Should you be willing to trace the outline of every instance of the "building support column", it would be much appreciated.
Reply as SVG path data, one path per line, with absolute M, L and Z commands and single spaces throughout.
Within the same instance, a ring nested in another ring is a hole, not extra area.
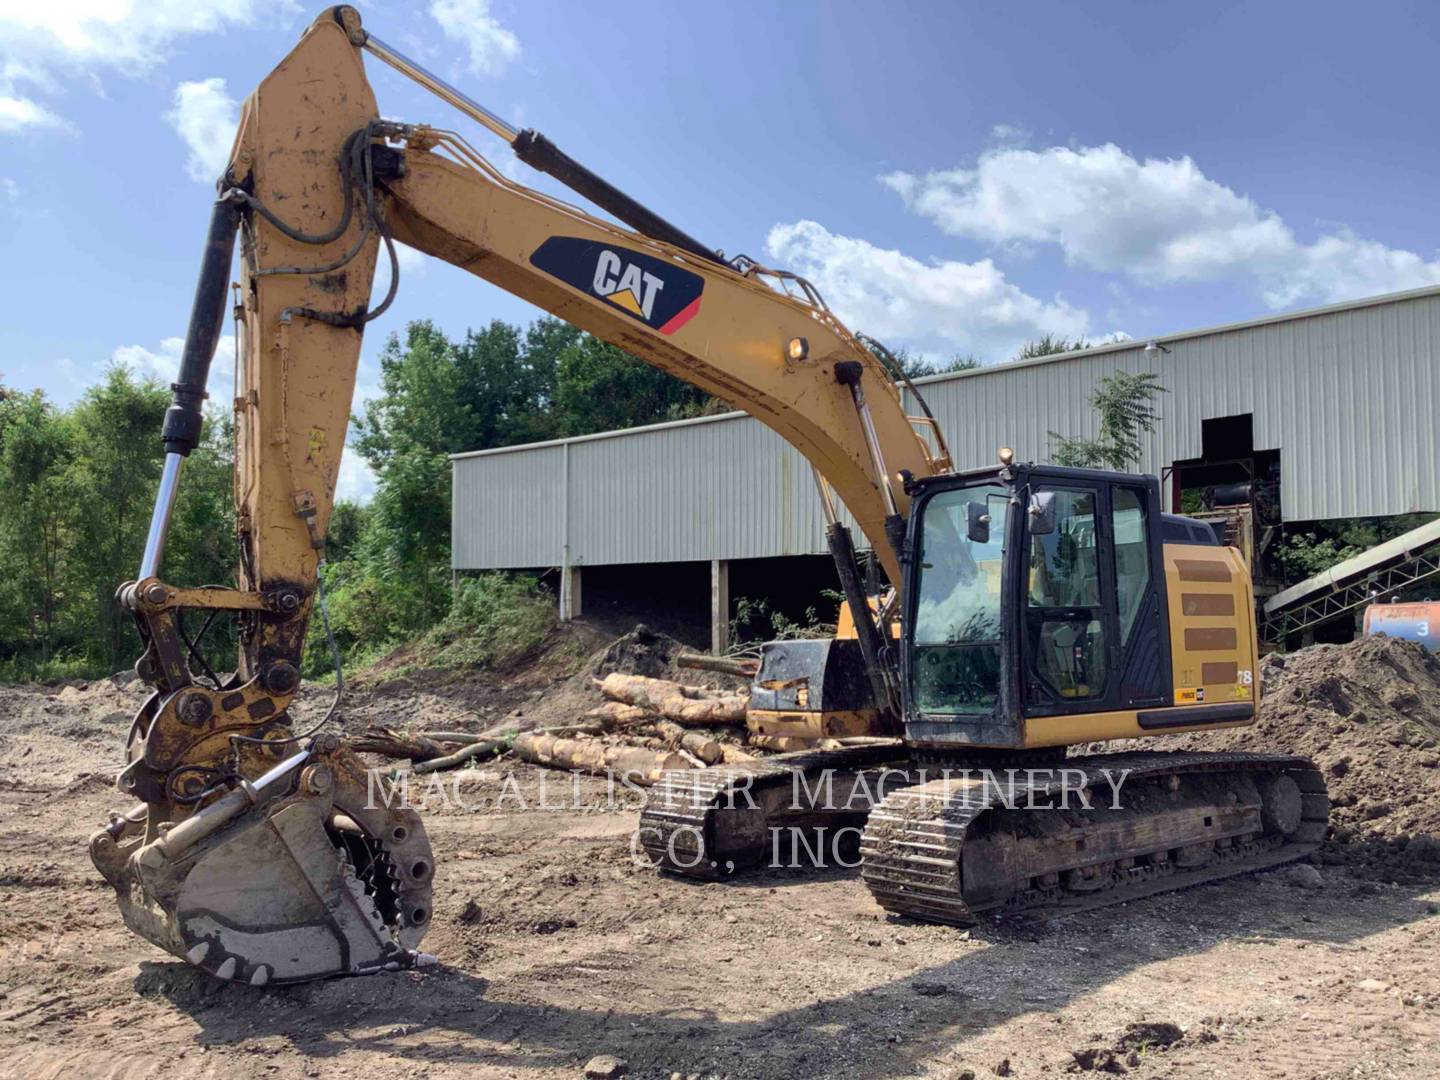
M 561 568 L 561 575 L 559 605 L 559 618 L 561 622 L 567 622 L 579 617 L 582 613 L 582 568 L 577 565 L 568 565 Z
M 723 655 L 729 647 L 729 615 L 730 605 L 729 582 L 729 569 L 727 560 L 711 560 L 711 652 L 715 655 Z

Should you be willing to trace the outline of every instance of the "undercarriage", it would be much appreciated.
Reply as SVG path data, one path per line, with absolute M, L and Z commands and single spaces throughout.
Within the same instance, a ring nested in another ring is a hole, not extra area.
M 882 908 L 920 920 L 965 925 L 986 914 L 1077 911 L 1117 903 L 1294 861 L 1316 850 L 1326 833 L 1330 805 L 1323 778 L 1312 762 L 1300 757 L 1262 754 L 1141 752 L 1005 763 L 979 758 L 917 764 L 894 745 L 779 756 L 753 768 L 717 770 L 700 782 L 694 774 L 670 773 L 654 788 L 641 817 L 641 843 L 662 871 L 711 881 L 763 866 L 794 866 L 796 852 L 845 860 L 850 850 L 841 838 L 856 837 L 862 878 Z

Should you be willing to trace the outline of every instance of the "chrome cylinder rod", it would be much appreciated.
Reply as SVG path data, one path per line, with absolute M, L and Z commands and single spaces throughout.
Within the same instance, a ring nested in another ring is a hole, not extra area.
M 850 386 L 876 476 L 876 481 L 887 509 L 887 513 L 892 516 L 898 512 L 891 482 L 871 414 L 858 377 Z
M 174 452 L 165 454 L 163 470 L 139 572 L 139 581 L 155 576 L 159 573 L 185 456 Z
M 520 134 L 517 130 L 461 91 L 411 59 L 398 52 L 367 31 L 363 48 L 379 59 L 403 74 L 419 83 L 509 143 L 513 143 Z
M 822 511 L 827 526 L 833 526 L 837 524 L 838 518 L 833 493 L 828 482 L 818 468 L 812 465 L 812 471 L 821 503 Z
M 253 783 L 242 782 L 240 786 L 172 828 L 164 835 L 134 856 L 144 865 L 153 866 L 163 861 L 173 860 L 200 841 L 213 834 L 259 802 L 268 787 L 287 776 L 311 757 L 309 749 L 301 751 L 273 767 Z

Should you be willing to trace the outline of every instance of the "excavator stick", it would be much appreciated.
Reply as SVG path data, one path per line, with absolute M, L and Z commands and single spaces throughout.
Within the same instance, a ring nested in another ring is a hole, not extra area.
M 138 579 L 122 586 L 116 599 L 134 615 L 145 650 L 135 668 L 155 691 L 136 716 L 117 787 L 137 803 L 91 839 L 91 859 L 115 891 L 125 921 L 138 935 L 220 978 L 263 985 L 408 967 L 424 957 L 416 949 L 429 924 L 434 859 L 419 815 L 387 801 L 361 762 L 321 727 L 334 715 L 340 691 L 319 725 L 296 735 L 289 711 L 298 690 L 306 627 L 318 599 L 325 532 L 333 502 L 363 332 L 380 241 L 390 241 L 376 195 L 395 163 L 377 132 L 378 112 L 350 33 L 334 13 L 325 13 L 248 100 L 209 230 L 178 380 L 164 424 L 165 466 Z M 237 230 L 241 238 L 241 295 L 235 314 L 243 350 L 236 376 L 236 492 L 240 569 L 237 589 L 173 587 L 161 578 L 165 541 L 185 459 L 199 442 L 211 363 L 222 330 Z M 234 674 L 218 675 L 181 627 L 185 611 L 237 617 L 241 642 Z

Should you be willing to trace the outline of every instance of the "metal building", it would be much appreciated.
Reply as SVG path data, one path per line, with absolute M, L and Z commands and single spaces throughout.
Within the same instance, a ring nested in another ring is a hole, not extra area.
M 1098 422 L 1088 399 L 1101 378 L 1118 369 L 1155 372 L 1166 392 L 1157 400 L 1161 421 L 1144 446 L 1140 470 L 1162 475 L 1172 509 L 1188 490 L 1217 491 L 1240 480 L 1273 523 L 1440 511 L 1440 451 L 1434 414 L 1440 401 L 1440 288 L 1428 288 L 1211 328 L 917 380 L 962 469 L 992 462 L 998 446 L 1011 446 L 1020 460 L 1047 460 L 1054 432 L 1091 437 Z M 734 414 L 453 456 L 453 565 L 455 569 L 565 568 L 561 608 L 578 611 L 578 567 L 710 561 L 716 611 L 726 606 L 725 565 L 731 560 L 824 553 L 823 525 L 808 463 L 759 422 Z

